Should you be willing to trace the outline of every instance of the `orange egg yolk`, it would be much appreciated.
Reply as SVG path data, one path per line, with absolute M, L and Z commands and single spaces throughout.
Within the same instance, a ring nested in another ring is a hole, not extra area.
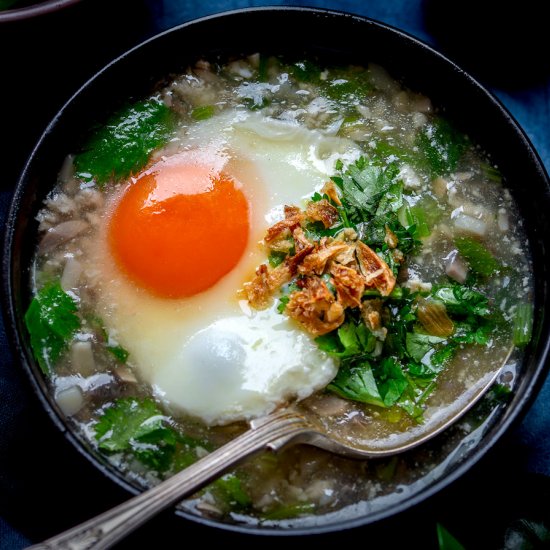
M 133 282 L 160 297 L 175 298 L 191 296 L 209 288 L 235 267 L 245 250 L 249 233 L 249 219 L 247 199 L 231 177 L 203 165 L 186 162 L 176 162 L 161 161 L 145 172 L 126 190 L 114 210 L 108 230 L 108 241 L 117 263 Z

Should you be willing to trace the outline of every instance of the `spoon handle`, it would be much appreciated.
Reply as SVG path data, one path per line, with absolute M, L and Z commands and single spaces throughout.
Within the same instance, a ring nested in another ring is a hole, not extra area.
M 276 451 L 312 431 L 311 425 L 299 414 L 287 411 L 252 422 L 252 427 L 246 432 L 190 466 L 156 486 L 89 520 L 41 543 L 31 546 L 28 550 L 46 550 L 60 549 L 75 550 L 104 549 L 108 548 L 161 511 L 195 492 L 246 458 L 263 450 L 270 449 Z

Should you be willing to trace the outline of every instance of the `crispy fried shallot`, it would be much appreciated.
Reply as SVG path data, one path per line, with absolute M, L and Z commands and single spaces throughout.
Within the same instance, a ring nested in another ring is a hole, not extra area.
M 322 195 L 326 194 L 330 199 L 333 202 L 339 206 L 343 205 L 342 204 L 336 187 L 336 185 L 331 181 L 326 182 L 321 190 Z
M 252 281 L 245 283 L 244 288 L 247 298 L 251 306 L 256 309 L 264 309 L 269 306 L 274 292 L 284 284 L 290 281 L 293 275 L 291 267 L 285 262 L 273 269 L 271 271 L 266 264 L 262 264 L 257 268 L 255 276 Z
M 365 287 L 365 281 L 362 275 L 353 269 L 337 263 L 333 263 L 330 268 L 330 272 L 332 276 L 333 283 L 337 292 L 338 300 L 344 308 L 348 307 L 352 308 L 361 306 L 361 300 Z
M 322 222 L 325 228 L 331 227 L 339 218 L 339 214 L 337 209 L 329 203 L 325 198 L 316 202 L 308 202 L 306 209 L 306 215 L 310 220 Z
M 316 336 L 320 336 L 338 328 L 344 321 L 345 317 L 344 308 L 336 299 L 330 291 L 323 280 L 317 277 L 306 277 L 304 281 L 302 289 L 291 294 L 285 311 L 289 316 L 297 321 L 310 333 Z
M 267 244 L 280 238 L 286 238 L 296 228 L 300 226 L 304 219 L 304 214 L 298 207 L 290 206 L 285 206 L 284 209 L 285 215 L 285 219 L 280 221 L 269 227 L 264 238 L 265 243 Z
M 274 294 L 280 287 L 289 282 L 298 274 L 297 284 L 301 288 L 291 293 L 285 310 L 288 315 L 297 321 L 312 335 L 319 336 L 336 329 L 345 321 L 345 308 L 361 308 L 361 314 L 366 326 L 383 338 L 385 335 L 380 316 L 382 300 L 368 300 L 362 303 L 365 287 L 375 287 L 382 296 L 388 296 L 394 288 L 396 280 L 389 266 L 369 247 L 357 239 L 357 233 L 351 228 L 343 229 L 336 238 L 324 236 L 318 241 L 310 241 L 304 231 L 310 221 L 321 221 L 325 228 L 332 227 L 339 219 L 338 210 L 325 199 L 315 202 L 308 202 L 305 213 L 299 207 L 285 206 L 285 219 L 278 222 L 268 229 L 264 240 L 268 249 L 283 252 L 287 255 L 283 263 L 271 270 L 266 264 L 259 266 L 254 279 L 243 286 L 251 308 L 262 309 L 269 307 Z M 386 227 L 386 243 L 394 253 L 399 253 L 396 235 Z M 328 182 L 322 190 L 334 203 L 340 204 L 336 188 Z M 332 293 L 323 277 L 328 274 L 336 292 Z
M 318 249 L 307 256 L 305 258 L 298 268 L 298 272 L 305 275 L 322 275 L 326 268 L 327 262 L 343 252 L 350 246 L 347 244 L 335 241 L 328 243 L 326 238 L 322 238 Z
M 374 287 L 384 296 L 388 296 L 392 291 L 395 285 L 396 281 L 395 277 L 386 262 L 381 259 L 373 250 L 361 241 L 357 241 L 356 246 L 356 254 L 360 269 L 365 279 L 367 287 Z

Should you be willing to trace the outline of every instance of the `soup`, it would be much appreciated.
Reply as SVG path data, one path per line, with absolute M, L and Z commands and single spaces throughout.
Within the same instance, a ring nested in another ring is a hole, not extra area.
M 435 109 L 428 98 L 403 87 L 379 66 L 323 67 L 314 62 L 255 55 L 226 62 L 199 61 L 187 72 L 159 85 L 151 97 L 124 105 L 68 154 L 55 187 L 40 210 L 38 244 L 32 270 L 33 300 L 25 316 L 35 356 L 50 384 L 52 395 L 77 432 L 134 482 L 147 487 L 196 461 L 246 429 L 246 422 L 295 402 L 317 415 L 327 429 L 356 444 L 379 445 L 425 431 L 505 364 L 498 387 L 468 418 L 431 443 L 397 458 L 360 462 L 302 446 L 252 459 L 181 505 L 189 511 L 226 521 L 286 525 L 319 521 L 316 517 L 382 507 L 392 496 L 434 476 L 514 386 L 516 363 L 530 337 L 532 313 L 529 250 L 516 207 L 491 159 Z

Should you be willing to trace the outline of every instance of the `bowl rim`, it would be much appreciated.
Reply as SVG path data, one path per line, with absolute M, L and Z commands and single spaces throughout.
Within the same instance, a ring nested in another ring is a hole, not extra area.
M 83 0 L 44 0 L 29 6 L 18 8 L 14 8 L 0 11 L 0 23 L 14 21 L 19 21 L 33 18 L 44 15 L 81 2 Z
M 218 12 L 187 21 L 149 37 L 113 59 L 91 77 L 67 100 L 48 124 L 33 148 L 27 160 L 15 187 L 6 222 L 4 240 L 2 300 L 7 335 L 14 353 L 14 364 L 23 367 L 34 391 L 51 420 L 77 450 L 81 454 L 106 477 L 133 495 L 143 491 L 128 481 L 109 463 L 90 452 L 81 438 L 77 436 L 54 406 L 48 394 L 44 378 L 36 376 L 30 351 L 25 344 L 19 330 L 20 320 L 17 316 L 13 286 L 13 242 L 21 202 L 26 190 L 28 176 L 35 158 L 39 152 L 43 143 L 73 102 L 105 73 L 147 45 L 173 33 L 183 32 L 185 28 L 213 20 L 261 12 L 307 13 L 324 17 L 347 18 L 372 27 L 382 32 L 394 35 L 435 57 L 455 71 L 492 104 L 521 141 L 523 146 L 530 154 L 532 163 L 550 191 L 550 179 L 538 153 L 525 132 L 501 101 L 472 76 L 443 54 L 422 40 L 398 28 L 365 16 L 339 10 L 311 7 L 275 5 L 243 8 Z M 497 426 L 493 428 L 492 437 L 483 440 L 466 460 L 456 466 L 452 471 L 406 499 L 386 508 L 371 513 L 367 516 L 360 516 L 323 525 L 301 526 L 286 529 L 254 525 L 226 523 L 203 517 L 181 510 L 175 510 L 175 514 L 187 520 L 209 527 L 236 532 L 241 534 L 291 536 L 319 534 L 369 525 L 397 515 L 430 498 L 453 483 L 476 465 L 501 440 L 503 435 L 514 425 L 519 422 L 534 400 L 550 369 L 550 323 L 547 316 L 540 321 L 541 335 L 548 337 L 538 344 L 533 354 L 536 367 L 515 408 L 507 407 Z M 548 281 L 545 281 L 542 303 L 549 301 Z M 81 0 L 51 0 L 48 4 L 75 3 Z

